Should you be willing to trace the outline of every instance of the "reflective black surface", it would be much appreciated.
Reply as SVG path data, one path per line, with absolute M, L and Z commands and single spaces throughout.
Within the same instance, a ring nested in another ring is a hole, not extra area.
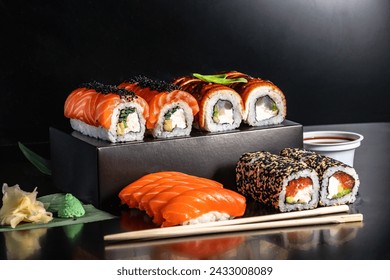
M 346 130 L 363 134 L 365 138 L 355 154 L 355 166 L 361 181 L 358 200 L 350 207 L 352 212 L 358 212 L 364 214 L 364 222 L 333 225 L 324 225 L 223 234 L 170 239 L 160 241 L 128 242 L 109 244 L 104 242 L 103 236 L 107 234 L 148 228 L 153 226 L 148 218 L 140 212 L 126 209 L 118 210 L 118 219 L 64 227 L 0 233 L 0 259 L 202 259 L 361 259 L 370 260 L 390 258 L 390 221 L 389 217 L 390 207 L 387 195 L 390 188 L 390 165 L 389 161 L 390 143 L 390 123 L 366 123 L 356 124 L 313 126 L 304 127 L 304 130 Z M 55 191 L 50 176 L 42 175 L 21 155 L 16 147 L 3 147 L 1 151 L 2 166 L 1 171 L 1 179 L 10 185 L 17 183 L 28 189 L 38 185 L 39 195 Z M 30 148 L 38 149 L 44 154 L 46 145 L 38 145 Z
M 307 125 L 349 122 L 390 121 L 388 110 L 390 104 L 387 95 L 390 90 L 390 1 L 296 0 L 283 1 L 265 0 L 220 0 L 206 1 L 202 0 L 182 1 L 178 0 L 150 1 L 140 0 L 46 1 L 10 0 L 1 2 L 0 9 L 1 58 L 0 71 L 0 144 L 20 141 L 36 141 L 48 139 L 47 127 L 52 126 L 63 130 L 69 127 L 69 122 L 63 115 L 63 105 L 68 94 L 82 83 L 94 81 L 117 84 L 134 75 L 145 75 L 158 79 L 170 79 L 195 72 L 209 74 L 221 71 L 237 70 L 272 81 L 285 93 L 288 105 L 288 117 L 292 120 Z M 371 101 L 373 105 L 367 107 L 367 101 Z

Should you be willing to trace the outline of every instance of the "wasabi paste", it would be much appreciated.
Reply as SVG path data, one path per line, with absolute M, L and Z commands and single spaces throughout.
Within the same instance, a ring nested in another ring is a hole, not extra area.
M 70 193 L 67 193 L 64 198 L 64 200 L 60 207 L 58 211 L 58 217 L 63 218 L 77 218 L 81 217 L 85 215 L 85 210 L 80 201 Z

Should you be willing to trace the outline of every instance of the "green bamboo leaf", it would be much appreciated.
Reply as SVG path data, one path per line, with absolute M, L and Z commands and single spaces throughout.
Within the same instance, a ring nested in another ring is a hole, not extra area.
M 241 78 L 227 79 L 226 76 L 228 75 L 224 74 L 208 75 L 204 75 L 197 73 L 193 73 L 193 76 L 204 81 L 213 83 L 225 85 L 233 83 L 244 82 L 242 83 L 247 83 L 247 81 L 245 78 Z
M 18 142 L 18 145 L 20 149 L 26 158 L 41 172 L 47 175 L 51 175 L 50 162 L 50 161 L 42 157 L 29 149 L 24 145 L 20 142 Z

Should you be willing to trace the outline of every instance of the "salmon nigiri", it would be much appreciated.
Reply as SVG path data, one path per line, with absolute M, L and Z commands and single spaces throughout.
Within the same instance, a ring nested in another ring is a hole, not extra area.
M 244 196 L 232 190 L 221 188 L 201 188 L 187 191 L 173 198 L 161 209 L 161 213 L 164 220 L 162 224 L 163 227 L 198 223 L 230 219 L 234 217 L 239 217 L 244 214 L 246 207 L 246 200 Z
M 160 179 L 169 178 L 167 182 L 172 182 L 176 181 L 181 182 L 185 181 L 188 182 L 193 182 L 195 181 L 203 184 L 203 185 L 212 187 L 217 186 L 222 187 L 222 184 L 218 182 L 213 180 L 176 171 L 162 171 L 148 174 L 143 176 L 137 180 L 124 187 L 119 193 L 119 197 L 122 204 L 127 203 L 131 198 L 132 200 L 133 193 L 139 191 L 139 189 L 147 185 L 158 182 L 161 183 L 160 184 L 165 182 Z M 146 191 L 146 187 L 144 190 Z M 134 205 L 138 205 L 137 203 Z
M 192 95 L 187 92 L 183 91 L 178 87 L 172 84 L 162 81 L 153 80 L 143 76 L 138 76 L 121 83 L 118 87 L 133 91 L 139 96 L 146 100 L 150 109 L 150 114 L 146 124 L 147 129 L 151 132 L 154 137 L 159 138 L 164 138 L 178 136 L 188 136 L 191 132 L 194 116 L 198 113 L 199 109 L 198 102 Z
M 124 187 L 119 193 L 119 195 L 118 195 L 120 199 L 122 204 L 125 204 L 131 194 L 139 188 L 140 188 L 147 184 L 154 182 L 159 179 L 169 177 L 180 174 L 180 172 L 170 171 L 160 171 L 162 172 L 158 172 L 147 174 L 143 176 L 137 180 Z
M 153 218 L 153 222 L 160 225 L 163 221 L 161 210 L 163 208 L 169 203 L 171 199 L 178 196 L 187 191 L 202 188 L 213 188 L 211 187 L 219 188 L 223 187 L 218 185 L 212 186 L 207 186 L 201 183 L 195 182 L 191 183 L 183 184 L 179 184 L 170 188 L 168 188 L 158 193 L 149 199 L 148 203 L 145 209 L 148 215 Z

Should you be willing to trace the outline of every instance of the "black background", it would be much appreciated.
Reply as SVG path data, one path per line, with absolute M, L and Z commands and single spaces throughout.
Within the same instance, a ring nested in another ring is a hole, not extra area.
M 181 75 L 188 75 L 194 72 L 206 74 L 224 70 L 236 70 L 272 81 L 283 90 L 287 99 L 287 118 L 305 125 L 320 124 L 389 121 L 390 67 L 390 1 L 384 0 L 311 0 L 274 1 L 270 0 L 238 0 L 146 1 L 142 0 L 90 1 L 0 1 L 0 29 L 1 33 L 0 52 L 0 145 L 7 145 L 22 141 L 48 141 L 48 126 L 53 126 L 65 130 L 70 129 L 68 121 L 63 115 L 63 104 L 68 94 L 82 83 L 94 80 L 115 85 L 132 75 L 143 74 L 158 79 L 170 80 Z

